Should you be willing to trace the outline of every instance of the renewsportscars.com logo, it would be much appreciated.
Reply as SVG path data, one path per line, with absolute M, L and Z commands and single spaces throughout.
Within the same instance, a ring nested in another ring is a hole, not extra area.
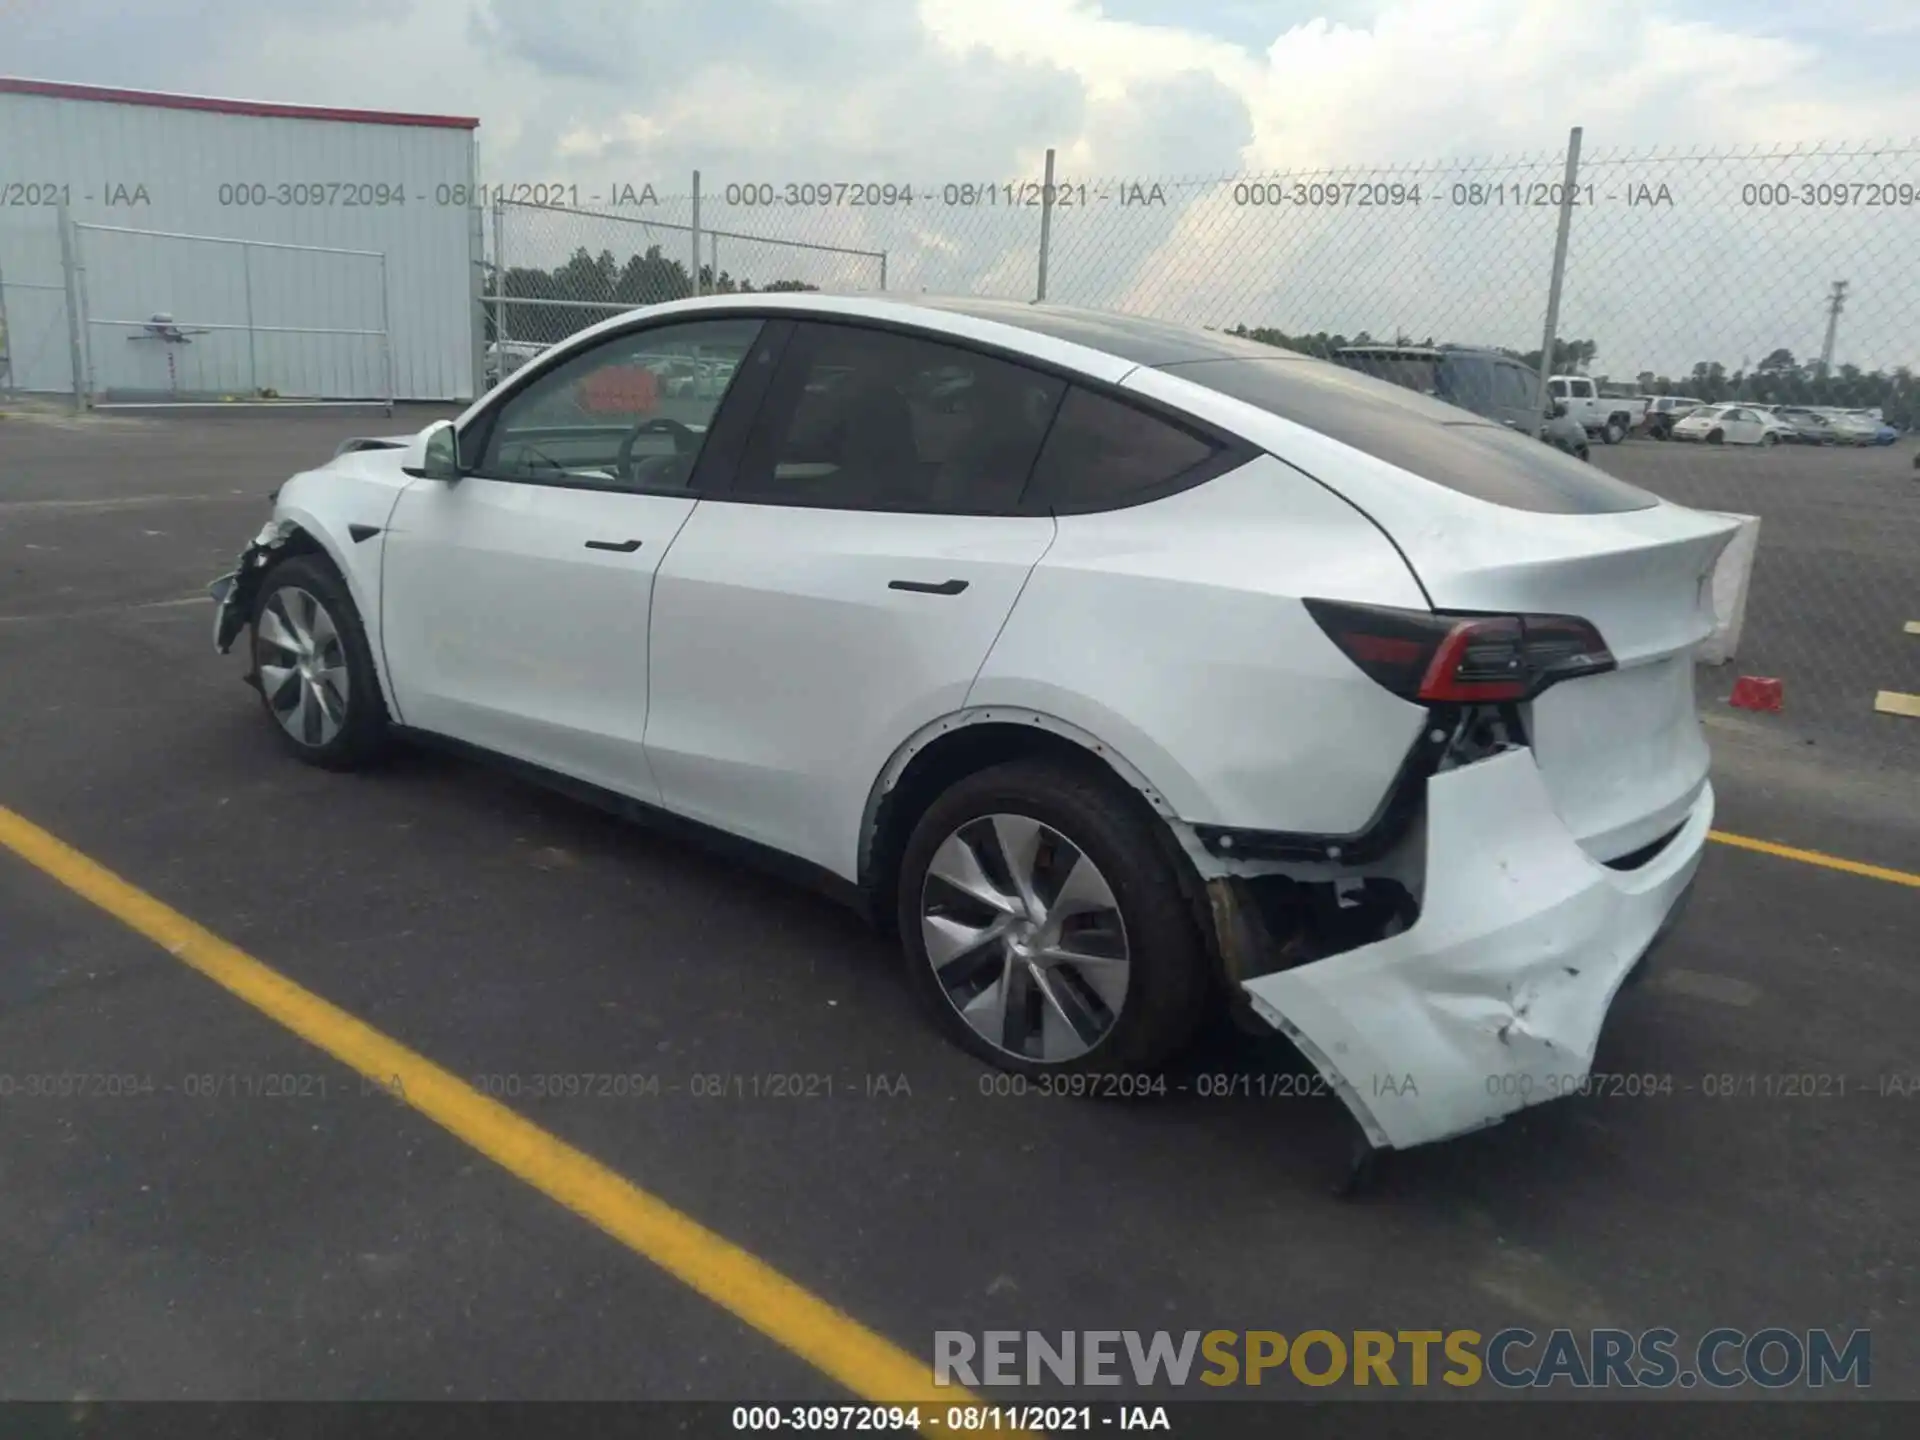
M 1851 1385 L 1862 1390 L 1871 1385 L 1871 1331 L 1769 1327 L 1750 1332 L 1732 1328 L 1712 1328 L 1686 1348 L 1675 1330 L 1553 1329 L 1543 1336 L 1525 1328 L 1507 1328 L 1486 1336 L 1475 1330 L 1307 1330 L 1290 1336 L 1279 1331 L 935 1331 L 934 1383 L 987 1391 L 1018 1386 L 1260 1386 L 1264 1384 L 1471 1387 L 1489 1383 L 1500 1388 L 1669 1389 Z

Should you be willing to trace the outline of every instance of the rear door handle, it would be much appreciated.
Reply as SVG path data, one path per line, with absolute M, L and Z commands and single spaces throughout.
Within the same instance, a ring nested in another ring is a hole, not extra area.
M 622 542 L 590 540 L 585 542 L 586 548 L 623 553 L 631 553 L 637 551 L 643 543 L 638 539 L 630 539 Z
M 921 582 L 895 579 L 889 582 L 889 589 L 947 596 L 958 595 L 968 588 L 968 582 L 960 579 L 951 579 L 941 583 Z

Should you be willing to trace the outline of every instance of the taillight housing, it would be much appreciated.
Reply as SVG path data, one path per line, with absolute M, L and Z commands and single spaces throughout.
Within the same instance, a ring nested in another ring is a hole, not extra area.
M 1368 676 L 1399 697 L 1422 704 L 1519 702 L 1530 700 L 1555 682 L 1616 669 L 1616 661 L 1598 630 L 1588 621 L 1573 616 L 1446 614 L 1307 598 L 1305 607 L 1332 641 Z

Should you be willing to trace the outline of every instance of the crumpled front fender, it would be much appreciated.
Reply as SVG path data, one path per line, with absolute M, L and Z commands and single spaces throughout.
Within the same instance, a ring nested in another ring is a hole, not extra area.
M 240 555 L 235 570 L 213 581 L 208 590 L 216 602 L 213 636 L 216 653 L 227 654 L 247 623 L 259 585 L 276 552 L 283 547 L 298 528 L 294 521 L 277 518 L 268 522 Z
M 1517 748 L 1435 776 L 1428 782 L 1427 870 L 1421 915 L 1408 930 L 1357 949 L 1242 982 L 1256 1012 L 1295 1041 L 1350 1108 L 1375 1147 L 1407 1148 L 1482 1128 L 1523 1107 L 1578 1090 L 1588 1076 L 1603 1021 L 1622 982 L 1662 934 L 1695 873 L 1713 820 L 1713 791 L 1705 784 L 1677 834 L 1651 861 L 1637 869 L 1617 872 L 1587 856 L 1555 812 L 1531 751 Z

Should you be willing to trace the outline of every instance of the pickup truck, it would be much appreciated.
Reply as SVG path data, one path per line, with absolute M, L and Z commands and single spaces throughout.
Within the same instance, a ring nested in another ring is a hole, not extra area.
M 1572 375 L 1549 376 L 1548 391 L 1551 399 L 1565 404 L 1569 417 L 1579 422 L 1590 434 L 1599 436 L 1608 444 L 1616 444 L 1638 425 L 1644 413 L 1646 400 L 1635 397 L 1604 397 L 1599 394 L 1595 381 L 1589 377 Z

